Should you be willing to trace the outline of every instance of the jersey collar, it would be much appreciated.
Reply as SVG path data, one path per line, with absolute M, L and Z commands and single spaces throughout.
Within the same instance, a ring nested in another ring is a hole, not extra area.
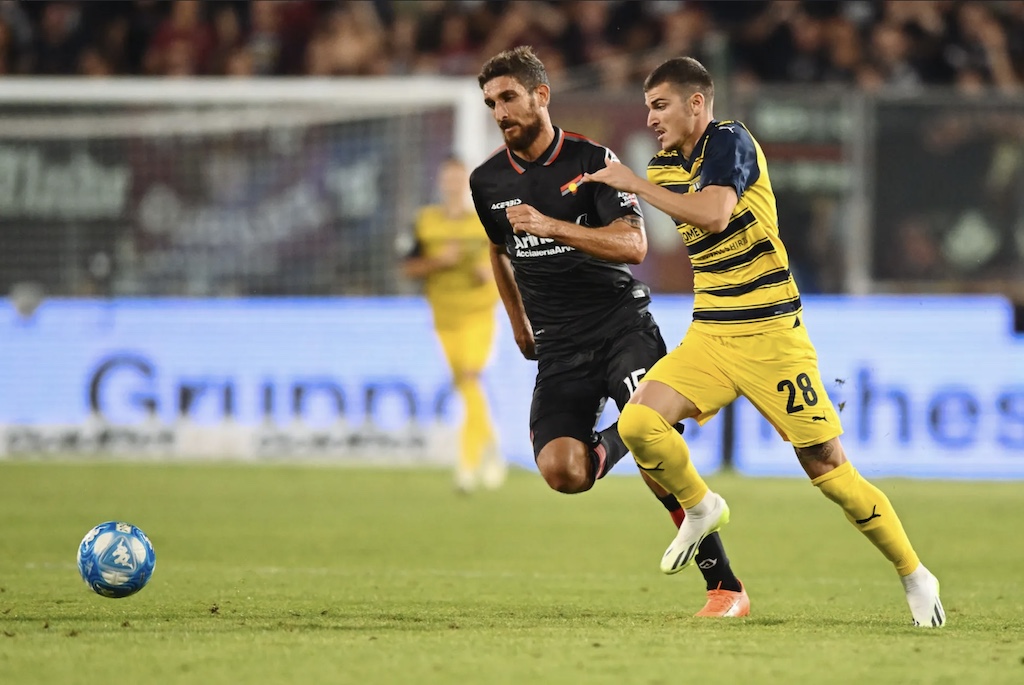
M 682 161 L 682 165 L 687 171 L 691 171 L 693 162 L 696 158 L 700 156 L 710 134 L 714 128 L 718 124 L 718 120 L 713 119 L 709 123 L 702 135 L 695 145 L 692 151 L 689 159 L 682 156 L 680 151 L 680 158 Z
M 536 161 L 532 162 L 527 161 L 520 158 L 516 155 L 506 146 L 506 151 L 508 159 L 512 167 L 520 174 L 525 173 L 528 168 L 535 166 L 548 166 L 553 163 L 558 156 L 563 146 L 565 135 L 563 131 L 558 127 L 554 127 L 554 139 L 547 149 L 540 155 Z

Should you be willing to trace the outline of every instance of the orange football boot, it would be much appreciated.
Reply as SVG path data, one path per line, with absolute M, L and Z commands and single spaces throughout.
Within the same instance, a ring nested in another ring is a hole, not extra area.
M 720 589 L 721 587 L 707 591 L 708 598 L 704 607 L 694 615 L 698 617 L 739 617 L 748 616 L 750 612 L 750 600 L 741 581 L 739 592 Z

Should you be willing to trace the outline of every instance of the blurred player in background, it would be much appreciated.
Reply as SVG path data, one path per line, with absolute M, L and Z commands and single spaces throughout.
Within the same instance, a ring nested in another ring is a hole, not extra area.
M 526 358 L 539 360 L 529 426 L 537 465 L 548 485 L 561 493 L 578 493 L 591 489 L 627 452 L 615 425 L 598 433 L 593 430 L 608 397 L 622 409 L 644 374 L 667 351 L 659 329 L 648 309 L 649 289 L 633 278 L 627 263 L 639 263 L 647 253 L 647 242 L 641 211 L 636 196 L 596 184 L 580 185 L 585 172 L 601 169 L 614 155 L 606 148 L 583 137 L 554 127 L 549 114 L 550 89 L 546 69 L 528 46 L 497 54 L 484 65 L 477 80 L 507 143 L 473 172 L 470 180 L 475 208 L 491 242 L 490 253 L 497 284 L 518 345 Z M 732 570 L 719 537 L 704 537 L 696 554 L 708 588 L 708 601 L 698 616 L 741 616 L 749 614 L 749 598 Z M 683 515 L 677 498 L 645 478 L 679 526 Z
M 685 521 L 660 562 L 663 572 L 676 573 L 690 564 L 702 539 L 730 520 L 725 499 L 710 490 L 691 463 L 686 442 L 672 427 L 688 417 L 703 423 L 740 395 L 747 397 L 785 440 L 791 442 L 806 473 L 825 496 L 842 507 L 848 519 L 893 563 L 903 583 L 915 626 L 937 627 L 946 622 L 937 580 L 919 560 L 888 497 L 861 476 L 846 458 L 840 440 L 841 422 L 820 379 L 816 352 L 802 323 L 800 295 L 788 267 L 788 257 L 778 232 L 776 204 L 763 151 L 742 123 L 713 119 L 714 84 L 706 69 L 693 58 L 672 58 L 652 71 L 644 85 L 649 124 L 663 148 L 649 164 L 646 181 L 615 161 L 584 179 L 639 196 L 674 219 L 687 246 L 695 273 L 693 322 L 680 345 L 650 370 L 619 418 L 620 433 L 640 467 L 679 499 L 686 511 Z
M 497 446 L 496 434 L 481 376 L 493 348 L 496 305 L 499 297 L 490 265 L 488 243 L 469 200 L 467 169 L 461 161 L 450 157 L 439 167 L 438 178 L 439 204 L 422 207 L 416 220 L 413 251 L 404 259 L 403 270 L 407 277 L 425 280 L 425 293 L 432 310 L 436 331 L 452 372 L 454 385 L 463 401 L 465 411 L 462 425 L 459 455 L 455 476 L 456 489 L 468 493 L 480 485 L 489 488 L 499 487 L 505 479 L 506 468 Z

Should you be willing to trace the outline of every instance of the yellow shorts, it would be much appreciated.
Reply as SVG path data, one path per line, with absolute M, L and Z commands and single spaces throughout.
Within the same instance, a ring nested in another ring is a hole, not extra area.
M 443 325 L 437 325 L 436 330 L 453 375 L 458 376 L 464 374 L 478 374 L 483 371 L 491 354 L 495 328 L 495 314 L 493 309 L 488 309 L 479 312 L 446 319 Z
M 696 420 L 703 425 L 720 409 L 741 396 L 745 396 L 775 428 L 784 440 L 796 447 L 806 447 L 823 443 L 843 433 L 840 419 L 829 398 L 820 377 L 816 352 L 803 324 L 793 328 L 745 336 L 718 336 L 691 327 L 681 343 L 647 373 L 642 382 L 656 381 L 666 384 L 695 404 L 701 413 Z

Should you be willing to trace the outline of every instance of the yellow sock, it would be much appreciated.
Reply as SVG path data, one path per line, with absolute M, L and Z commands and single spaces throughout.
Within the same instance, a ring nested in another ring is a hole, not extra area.
M 907 575 L 916 569 L 920 562 L 893 507 L 884 493 L 863 478 L 849 461 L 830 472 L 812 480 L 812 484 L 818 487 L 825 496 L 842 507 L 848 520 L 870 540 L 896 568 L 900 576 Z
M 484 452 L 492 443 L 494 433 L 487 399 L 479 377 L 468 376 L 457 383 L 457 388 L 463 400 L 465 412 L 461 433 L 460 467 L 470 471 L 476 470 L 481 464 Z
M 708 491 L 707 486 L 692 464 L 689 455 L 689 449 L 681 435 L 655 410 L 639 404 L 626 404 L 619 418 L 618 427 L 620 436 L 639 466 L 659 484 L 678 498 L 684 509 L 692 507 L 701 501 Z

